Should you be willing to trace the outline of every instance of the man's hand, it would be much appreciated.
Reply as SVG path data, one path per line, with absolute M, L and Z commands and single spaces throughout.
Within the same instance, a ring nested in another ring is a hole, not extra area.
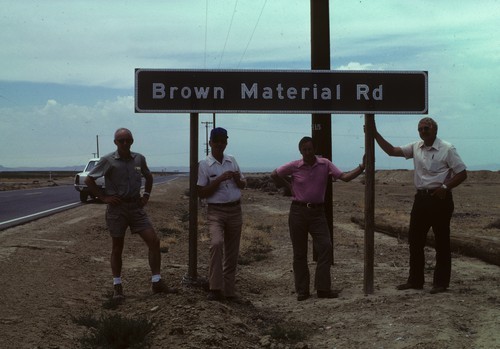
M 143 195 L 140 199 L 140 206 L 142 207 L 146 206 L 149 200 L 149 195 Z
M 448 189 L 445 189 L 441 187 L 439 188 L 437 188 L 432 194 L 432 196 L 436 196 L 439 199 L 444 200 L 446 197 Z
M 231 171 L 225 171 L 220 177 L 219 175 L 220 182 L 224 182 L 222 181 L 233 179 L 235 172 Z
M 121 204 L 122 201 L 120 197 L 116 196 L 112 196 L 103 195 L 98 198 L 104 203 L 112 205 L 117 205 Z

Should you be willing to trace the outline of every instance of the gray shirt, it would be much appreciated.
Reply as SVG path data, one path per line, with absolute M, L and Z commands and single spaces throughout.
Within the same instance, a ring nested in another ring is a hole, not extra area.
M 142 176 L 150 175 L 150 171 L 147 165 L 145 157 L 138 153 L 131 152 L 131 157 L 127 159 L 120 157 L 119 153 L 116 151 L 102 157 L 93 169 L 89 172 L 89 176 L 95 179 L 104 176 L 105 180 L 105 195 L 117 195 L 122 198 L 136 198 L 140 197 L 140 191 L 142 183 Z

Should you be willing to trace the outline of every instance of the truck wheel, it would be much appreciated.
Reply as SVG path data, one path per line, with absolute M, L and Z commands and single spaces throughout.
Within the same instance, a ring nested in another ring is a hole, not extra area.
M 86 191 L 81 191 L 80 194 L 80 201 L 84 203 L 87 202 L 88 194 Z

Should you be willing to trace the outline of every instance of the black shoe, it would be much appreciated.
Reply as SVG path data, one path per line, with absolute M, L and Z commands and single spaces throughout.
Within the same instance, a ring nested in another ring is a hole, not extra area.
M 302 293 L 297 295 L 297 301 L 303 301 L 309 298 L 310 296 L 310 294 L 308 293 Z
M 222 294 L 221 290 L 209 290 L 209 291 L 207 295 L 207 300 L 212 301 L 222 301 L 224 298 Z
M 423 289 L 423 286 L 416 286 L 410 283 L 407 283 L 396 286 L 397 291 L 398 290 L 402 290 L 415 289 L 419 290 Z
M 318 298 L 338 298 L 340 292 L 338 291 L 332 290 L 324 291 L 318 290 L 317 293 Z
M 446 292 L 447 290 L 447 288 L 445 287 L 439 286 L 435 286 L 430 290 L 430 294 L 434 294 Z
M 122 284 L 117 284 L 113 286 L 113 294 L 112 299 L 118 302 L 120 302 L 124 301 L 125 297 L 124 297 Z

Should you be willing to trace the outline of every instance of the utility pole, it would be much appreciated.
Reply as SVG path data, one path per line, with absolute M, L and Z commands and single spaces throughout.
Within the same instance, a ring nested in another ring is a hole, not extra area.
M 214 124 L 214 122 L 202 122 L 200 123 L 205 125 L 206 133 L 205 151 L 205 155 L 208 156 L 209 152 L 208 132 L 208 126 Z
M 329 17 L 329 0 L 310 0 L 311 18 L 311 70 L 330 70 L 330 40 Z M 316 153 L 324 158 L 332 160 L 331 119 L 331 114 L 312 114 L 312 135 L 313 141 L 316 147 Z M 332 190 L 332 183 L 330 180 L 327 185 L 325 200 L 325 212 L 331 236 L 333 246 L 333 213 Z M 313 251 L 313 259 L 317 260 L 315 251 Z M 333 257 L 333 247 L 332 249 L 332 264 L 334 260 Z
M 97 158 L 101 157 L 99 155 L 99 137 L 100 136 L 96 135 L 97 151 Z

